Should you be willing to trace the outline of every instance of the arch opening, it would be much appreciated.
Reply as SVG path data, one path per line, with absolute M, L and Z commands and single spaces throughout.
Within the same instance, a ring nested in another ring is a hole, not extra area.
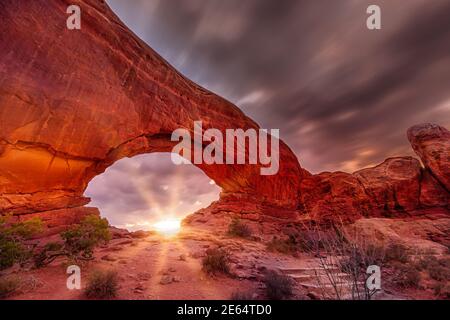
M 165 233 L 172 232 L 178 222 L 188 215 L 202 208 L 206 207 L 212 202 L 218 200 L 221 189 L 200 169 L 193 165 L 175 165 L 171 159 L 171 153 L 155 153 L 138 155 L 131 158 L 123 158 L 107 168 L 105 172 L 91 180 L 84 194 L 92 199 L 90 204 L 99 209 L 101 216 L 107 218 L 111 225 L 120 228 L 130 231 L 145 230 L 156 230 Z

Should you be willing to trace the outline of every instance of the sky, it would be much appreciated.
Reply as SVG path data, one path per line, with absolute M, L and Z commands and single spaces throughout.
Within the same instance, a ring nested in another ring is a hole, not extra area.
M 313 173 L 338 170 L 350 172 L 380 163 L 389 156 L 414 155 L 406 138 L 406 130 L 415 123 L 432 122 L 450 128 L 450 0 L 335 0 L 243 0 L 107 0 L 108 4 L 126 25 L 177 69 L 193 81 L 233 102 L 264 128 L 279 128 L 281 137 L 295 152 L 302 166 Z M 180 201 L 191 204 L 218 198 L 219 187 L 209 184 L 209 179 L 193 166 L 172 167 L 170 159 L 153 155 L 143 155 L 117 164 L 91 183 L 88 190 L 101 210 L 105 205 L 116 207 L 110 215 L 117 218 L 120 210 L 135 209 L 119 204 L 138 197 L 128 189 L 108 198 L 100 190 L 126 171 L 123 167 L 137 165 L 142 167 L 138 177 L 129 174 L 128 181 L 137 178 L 147 179 L 162 202 L 166 192 L 157 188 L 163 180 L 171 188 L 174 175 L 181 176 L 203 193 L 188 192 L 179 194 Z M 367 8 L 372 3 L 381 7 L 381 30 L 368 30 L 366 26 Z M 174 211 L 185 212 L 189 208 L 179 207 Z

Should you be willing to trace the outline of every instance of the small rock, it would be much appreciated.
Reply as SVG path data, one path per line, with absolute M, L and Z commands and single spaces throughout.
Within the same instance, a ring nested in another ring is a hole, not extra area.
M 146 238 L 152 235 L 153 233 L 149 231 L 145 231 L 139 230 L 140 231 L 133 232 L 131 233 L 131 237 L 137 239 L 141 239 Z
M 196 259 L 201 258 L 205 256 L 205 253 L 204 252 L 196 251 L 198 252 L 193 252 L 190 254 L 192 258 Z
M 181 282 L 181 278 L 177 276 L 176 276 L 172 278 L 173 282 Z
M 149 273 L 143 272 L 145 273 L 139 273 L 138 276 L 139 279 L 142 280 L 146 281 L 150 279 L 151 278 L 151 274 Z
M 167 270 L 170 272 L 176 272 L 176 269 L 172 267 L 171 267 Z
M 112 247 L 107 250 L 108 251 L 112 251 L 114 252 L 123 250 L 123 248 L 119 246 L 115 246 L 117 247 Z
M 106 255 L 101 258 L 101 259 L 106 261 L 110 261 L 112 262 L 117 261 L 117 258 L 115 258 L 109 255 Z
M 186 255 L 182 254 L 181 254 L 178 259 L 180 261 L 186 261 Z
M 165 269 L 162 270 L 158 273 L 161 275 L 165 275 L 163 276 L 169 275 L 169 271 Z
M 160 283 L 161 285 L 165 285 L 169 284 L 173 282 L 173 277 L 172 277 L 168 275 L 165 275 L 161 278 Z
M 256 269 L 260 272 L 264 272 L 268 269 L 264 266 L 260 266 Z
M 133 240 L 125 240 L 120 242 L 119 242 L 115 245 L 123 245 L 132 244 L 133 242 Z
M 316 294 L 313 292 L 309 292 L 307 295 L 307 297 L 311 299 L 312 300 L 320 300 L 320 297 Z

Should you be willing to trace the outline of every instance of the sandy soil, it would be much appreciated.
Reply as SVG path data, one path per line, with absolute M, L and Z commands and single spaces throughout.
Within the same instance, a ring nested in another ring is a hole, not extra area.
M 108 245 L 97 249 L 95 255 L 95 260 L 81 265 L 82 281 L 82 288 L 85 284 L 85 280 L 94 269 L 111 269 L 118 272 L 120 284 L 118 299 L 229 299 L 234 291 L 246 291 L 254 293 L 254 298 L 262 298 L 264 294 L 260 271 L 274 268 L 285 263 L 293 263 L 296 259 L 292 257 L 269 253 L 265 252 L 265 245 L 257 242 L 217 236 L 209 234 L 186 231 L 176 237 L 168 238 L 157 235 L 153 235 L 143 239 L 120 238 L 112 240 Z M 82 290 L 68 290 L 66 284 L 68 274 L 66 274 L 67 262 L 61 259 L 42 269 L 35 269 L 19 273 L 22 284 L 18 293 L 10 299 L 84 299 Z M 232 277 L 223 275 L 211 276 L 202 271 L 201 262 L 206 250 L 215 246 L 223 246 L 231 253 Z M 171 278 L 172 282 L 168 284 L 161 284 L 163 278 Z
M 22 279 L 18 292 L 9 299 L 39 299 L 43 300 L 62 299 L 84 299 L 83 289 L 90 274 L 95 270 L 115 270 L 118 274 L 120 286 L 117 299 L 159 300 L 164 299 L 176 300 L 181 299 L 191 300 L 202 299 L 230 299 L 233 292 L 249 292 L 253 299 L 265 299 L 264 275 L 267 270 L 287 270 L 294 275 L 294 294 L 290 299 L 302 299 L 317 298 L 318 294 L 307 284 L 315 277 L 311 269 L 319 268 L 318 258 L 307 254 L 302 254 L 296 257 L 268 251 L 264 242 L 230 237 L 218 229 L 212 229 L 183 227 L 183 231 L 174 237 L 164 237 L 155 233 L 138 239 L 127 232 L 119 232 L 114 227 L 114 238 L 108 244 L 96 249 L 95 260 L 81 264 L 81 290 L 67 290 L 66 282 L 69 275 L 66 273 L 68 262 L 62 258 L 41 269 L 21 270 L 10 270 L 11 275 Z M 231 275 L 210 276 L 202 270 L 202 260 L 208 248 L 223 247 L 230 255 L 230 267 Z M 385 285 L 379 299 L 436 299 L 431 290 L 413 291 Z M 378 226 L 364 229 L 376 230 L 379 234 L 388 235 L 395 234 L 396 238 L 406 238 L 403 229 L 407 230 L 410 237 L 415 241 L 414 233 L 417 237 L 418 232 L 406 227 L 400 230 L 380 231 L 386 229 L 386 223 L 378 219 L 369 222 Z M 429 247 L 433 249 L 439 249 L 443 246 L 433 242 Z M 384 269 L 384 276 L 389 276 L 389 269 Z M 440 230 L 431 231 L 437 234 L 442 234 Z M 442 228 L 441 223 L 432 226 Z

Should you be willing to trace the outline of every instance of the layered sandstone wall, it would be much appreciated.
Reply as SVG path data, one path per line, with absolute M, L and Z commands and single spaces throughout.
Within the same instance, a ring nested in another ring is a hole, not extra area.
M 314 220 L 325 222 L 331 222 L 339 220 L 346 222 L 352 222 L 362 217 L 408 217 L 420 215 L 432 212 L 446 214 L 450 214 L 450 195 L 448 191 L 450 168 L 450 134 L 448 130 L 440 126 L 432 124 L 424 124 L 414 126 L 408 130 L 407 136 L 412 146 L 422 161 L 423 165 L 417 159 L 410 157 L 403 157 L 389 158 L 381 164 L 371 168 L 360 170 L 352 174 L 339 172 L 317 174 L 302 180 L 300 190 L 300 210 Z
M 216 128 L 222 131 L 235 128 L 258 129 L 258 125 L 231 103 L 186 79 L 124 25 L 103 1 L 87 0 L 69 2 L 80 6 L 82 14 L 82 30 L 67 30 L 66 25 L 68 2 L 59 0 L 39 0 L 26 2 L 11 0 L 2 0 L 0 4 L 1 31 L 0 36 L 0 213 L 10 212 L 17 215 L 69 208 L 78 208 L 90 202 L 82 195 L 89 181 L 119 159 L 149 152 L 170 151 L 174 143 L 170 141 L 170 135 L 175 129 L 186 128 L 192 133 L 194 121 L 202 120 L 204 129 Z M 298 202 L 298 190 L 301 179 L 308 174 L 300 166 L 294 153 L 281 140 L 280 145 L 280 171 L 274 176 L 262 176 L 257 165 L 198 165 L 201 169 L 223 189 L 224 193 L 239 194 L 251 194 L 257 201 L 268 205 L 295 209 Z

